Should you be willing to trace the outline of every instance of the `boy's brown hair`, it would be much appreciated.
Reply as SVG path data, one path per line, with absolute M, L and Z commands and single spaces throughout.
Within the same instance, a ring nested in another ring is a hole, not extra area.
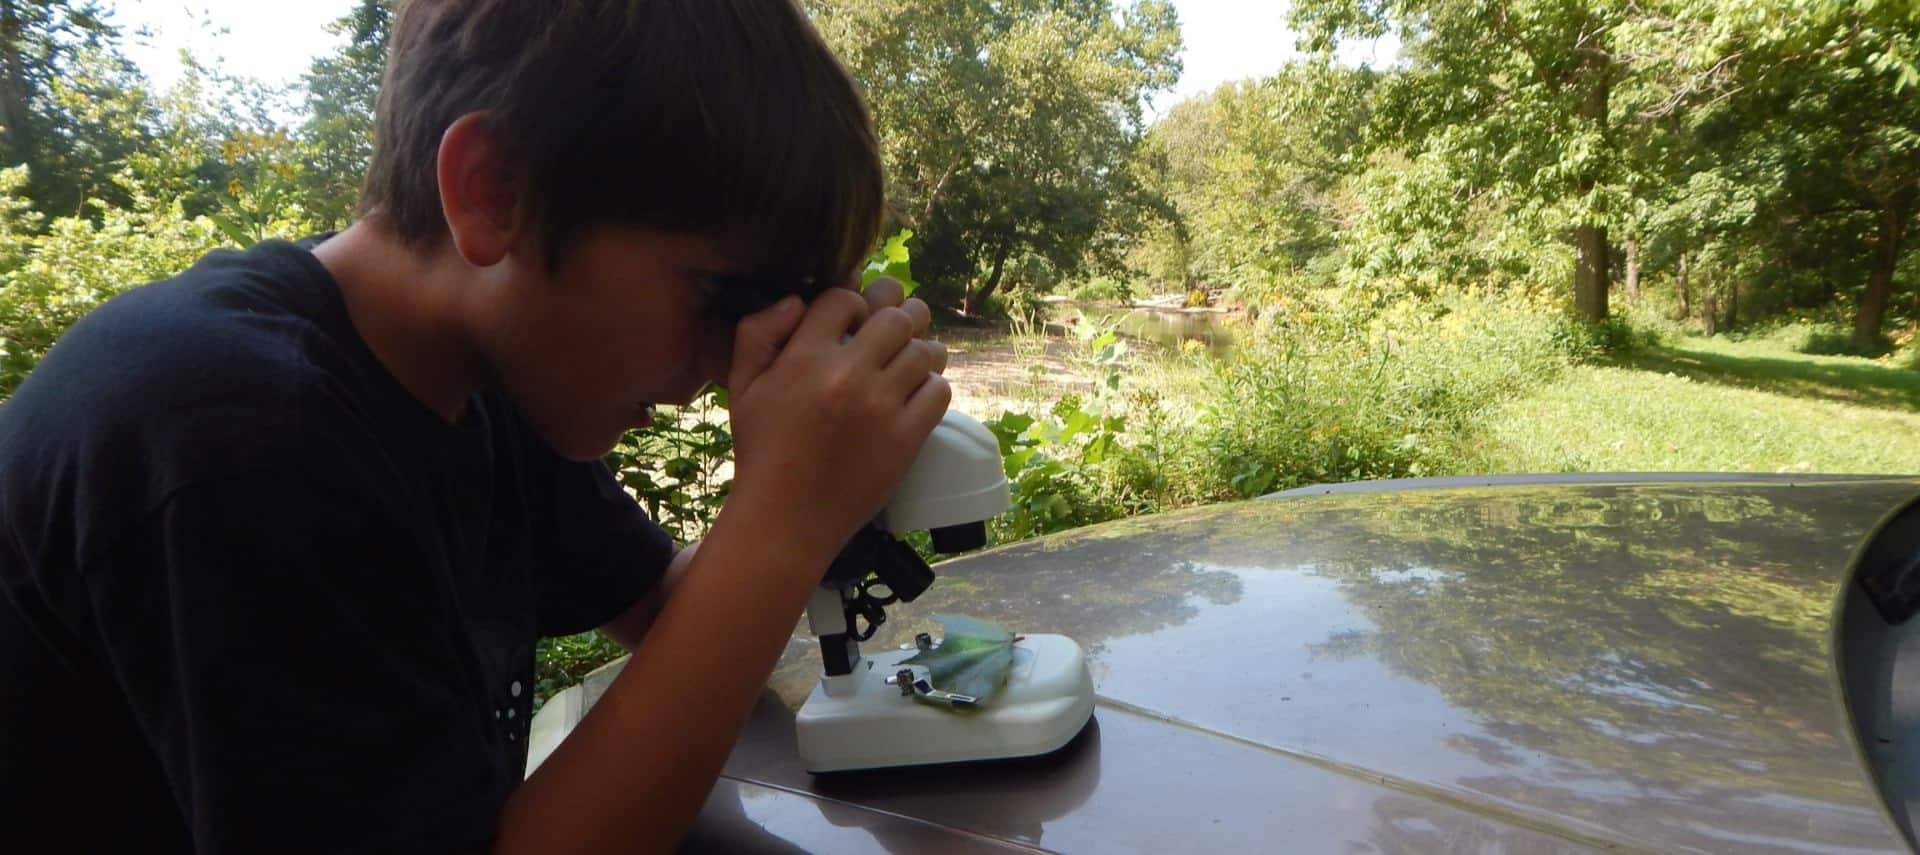
M 461 115 L 483 111 L 516 167 L 528 212 L 545 234 L 552 264 L 588 227 L 613 222 L 716 237 L 753 272 L 807 293 L 848 276 L 867 254 L 880 229 L 884 189 L 875 131 L 855 84 L 793 0 L 401 0 L 376 110 L 374 151 L 360 207 L 361 216 L 377 215 L 407 245 L 436 245 L 446 235 L 434 165 L 444 131 Z

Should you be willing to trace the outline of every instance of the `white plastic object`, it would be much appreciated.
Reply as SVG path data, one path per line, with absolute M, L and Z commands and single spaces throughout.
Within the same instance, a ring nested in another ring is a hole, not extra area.
M 853 692 L 844 696 L 828 695 L 823 682 L 816 686 L 797 714 L 798 750 L 806 770 L 815 773 L 1045 755 L 1068 744 L 1088 722 L 1094 709 L 1093 686 L 1080 645 L 1064 635 L 1027 635 L 1015 644 L 1032 655 L 1018 655 L 1006 686 L 976 711 L 956 712 L 903 694 L 890 680 L 918 650 L 889 650 L 868 655 L 855 665 Z M 915 667 L 917 676 L 926 677 L 924 667 Z
M 989 520 L 1011 507 L 1009 490 L 997 439 L 984 425 L 962 411 L 949 409 L 935 428 L 883 511 L 883 525 L 895 534 Z

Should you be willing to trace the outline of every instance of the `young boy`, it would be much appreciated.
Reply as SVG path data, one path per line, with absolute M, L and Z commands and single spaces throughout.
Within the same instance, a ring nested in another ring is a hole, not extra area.
M 854 86 L 792 0 L 413 0 L 398 12 L 360 221 L 311 249 L 280 242 L 210 256 L 176 278 L 126 293 L 77 325 L 0 412 L 0 659 L 8 692 L 0 720 L 0 848 L 9 851 L 651 851 L 671 847 L 691 823 L 814 585 L 845 540 L 877 511 L 947 406 L 943 350 L 923 340 L 927 309 L 884 282 L 862 295 L 846 286 L 879 231 L 883 186 L 873 129 Z M 684 403 L 711 380 L 729 387 L 737 466 L 733 492 L 702 546 L 678 551 L 596 460 L 658 403 Z M 633 661 L 561 748 L 522 784 L 535 638 L 598 627 L 633 650 Z

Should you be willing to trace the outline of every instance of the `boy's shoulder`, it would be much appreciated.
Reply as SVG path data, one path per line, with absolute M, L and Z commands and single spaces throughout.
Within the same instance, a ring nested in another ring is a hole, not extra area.
M 378 400 L 384 373 L 355 333 L 335 282 L 309 250 L 277 240 L 243 251 L 217 250 L 177 276 L 126 291 L 92 312 L 69 330 L 0 409 L 0 490 L 58 489 L 60 478 L 89 482 L 139 485 L 137 504 L 148 505 L 187 483 L 272 465 L 288 454 L 311 453 L 317 436 L 335 444 L 359 424 L 378 418 L 367 410 Z
M 336 287 L 324 268 L 305 248 L 273 240 L 245 251 L 216 250 L 179 275 L 131 289 L 113 298 L 74 324 L 23 384 L 18 399 L 40 394 L 48 384 L 61 387 L 58 396 L 80 404 L 116 402 L 128 395 L 169 400 L 189 399 L 229 384 L 259 383 L 262 399 L 276 397 L 313 367 L 304 351 L 352 329 L 334 329 L 347 322 Z

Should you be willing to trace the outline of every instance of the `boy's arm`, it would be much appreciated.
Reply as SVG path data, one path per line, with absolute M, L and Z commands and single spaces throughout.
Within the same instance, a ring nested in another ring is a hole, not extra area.
M 832 290 L 805 309 L 791 299 L 740 324 L 730 380 L 737 466 L 734 491 L 702 546 L 690 559 L 630 663 L 569 737 L 513 795 L 500 818 L 498 851 L 584 852 L 665 850 L 681 839 L 704 800 L 804 605 L 831 558 L 858 526 L 875 514 L 946 409 L 950 394 L 927 344 L 913 338 L 914 320 L 896 307 L 872 313 L 854 292 Z
M 679 549 L 672 558 L 660 581 L 622 613 L 598 629 L 628 652 L 635 651 L 685 574 L 701 544 L 698 540 Z

